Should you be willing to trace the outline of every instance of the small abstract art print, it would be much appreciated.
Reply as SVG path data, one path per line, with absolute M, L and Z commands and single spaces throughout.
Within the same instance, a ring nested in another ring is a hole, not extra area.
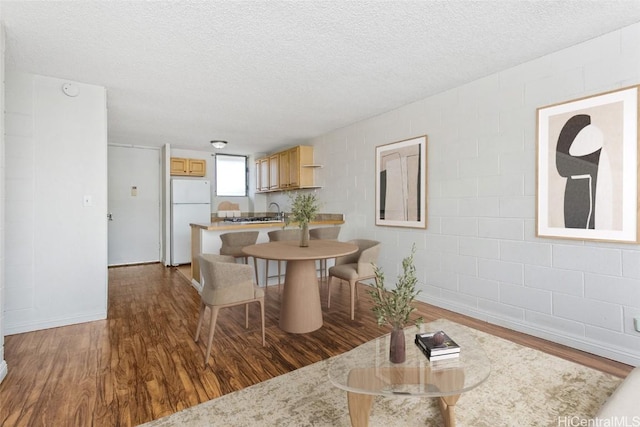
M 422 136 L 376 147 L 376 225 L 416 228 L 426 228 L 426 180 L 427 136 Z
M 639 85 L 537 109 L 537 177 L 536 236 L 546 237 L 638 243 L 638 159 Z

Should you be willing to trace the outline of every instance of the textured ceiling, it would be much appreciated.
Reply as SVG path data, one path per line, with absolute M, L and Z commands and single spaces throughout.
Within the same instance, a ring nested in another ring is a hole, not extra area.
M 119 1 L 29 2 L 0 1 L 0 13 L 6 29 L 6 65 L 22 71 L 105 86 L 108 98 L 108 138 L 110 143 L 157 146 L 168 143 L 177 148 L 210 150 L 209 139 L 228 139 L 228 152 L 247 154 L 281 148 L 382 113 L 417 100 L 640 21 L 640 0 L 616 1 L 451 1 L 294 1 L 123 2 Z

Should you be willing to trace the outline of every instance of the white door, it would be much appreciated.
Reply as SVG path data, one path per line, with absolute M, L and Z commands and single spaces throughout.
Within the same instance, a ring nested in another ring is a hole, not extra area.
M 108 206 L 109 217 L 108 226 L 108 265 L 133 264 L 147 262 L 156 262 L 160 260 L 160 151 L 155 149 L 108 146 Z

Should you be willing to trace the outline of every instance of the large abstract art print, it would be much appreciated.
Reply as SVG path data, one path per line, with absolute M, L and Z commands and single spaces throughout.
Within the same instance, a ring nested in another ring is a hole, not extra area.
M 638 243 L 638 129 L 639 115 L 638 108 L 639 86 L 613 91 L 537 109 L 537 203 L 536 236 L 575 239 Z
M 376 147 L 376 225 L 418 228 L 426 228 L 426 180 L 427 136 L 422 136 Z

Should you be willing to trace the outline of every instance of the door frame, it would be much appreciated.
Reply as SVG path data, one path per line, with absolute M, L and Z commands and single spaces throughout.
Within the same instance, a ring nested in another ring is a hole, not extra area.
M 164 262 L 165 250 L 165 243 L 163 233 L 164 228 L 163 217 L 165 203 L 163 187 L 165 178 L 167 175 L 165 164 L 164 147 L 156 147 L 127 144 L 108 143 L 106 148 L 112 147 L 151 150 L 158 152 L 159 167 L 158 186 L 158 204 L 159 226 L 157 231 L 158 247 L 158 258 L 155 262 Z M 108 267 L 113 267 L 142 264 L 135 262 L 130 263 L 126 263 L 108 264 Z M 107 230 L 109 225 L 109 210 L 107 210 L 106 220 L 107 222 Z M 107 173 L 107 184 L 109 179 Z M 107 200 L 109 198 L 107 190 Z M 109 164 L 107 164 L 107 168 L 109 169 Z

